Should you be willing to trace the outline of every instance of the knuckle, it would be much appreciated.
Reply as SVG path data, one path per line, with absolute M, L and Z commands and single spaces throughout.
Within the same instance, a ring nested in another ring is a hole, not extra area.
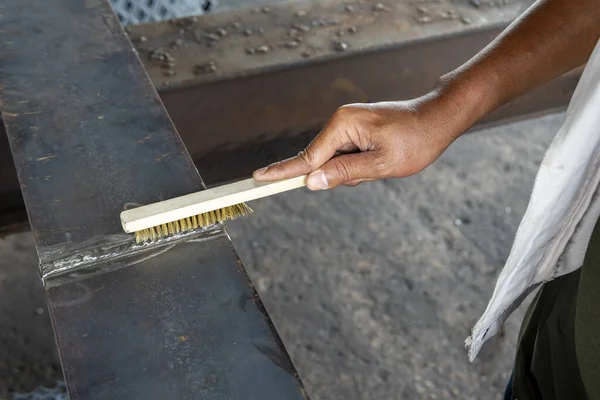
M 353 104 L 347 104 L 339 107 L 338 108 L 336 112 L 336 114 L 342 114 L 350 112 L 352 112 L 355 107 Z
M 353 118 L 360 114 L 362 110 L 361 108 L 354 104 L 347 104 L 349 105 L 344 105 L 338 108 L 334 114 L 334 120 L 344 120 L 348 118 Z
M 367 104 L 349 104 L 338 109 L 336 117 L 341 121 L 348 123 L 355 127 L 364 128 L 374 128 L 378 129 L 385 125 L 385 119 L 377 108 Z
M 377 157 L 372 161 L 373 171 L 377 177 L 390 177 L 394 175 L 394 172 L 398 164 L 397 160 L 393 157 Z
M 275 171 L 279 169 L 280 169 L 282 163 L 283 162 L 279 161 L 268 165 L 267 167 L 267 171 Z
M 393 166 L 393 161 L 385 159 L 375 159 L 372 165 L 373 165 L 374 169 L 378 172 L 384 173 L 389 171 Z
M 314 161 L 314 157 L 312 154 L 312 152 L 307 149 L 304 149 L 298 153 L 297 158 L 307 165 L 309 166 L 313 166 Z
M 339 162 L 335 164 L 335 169 L 336 175 L 342 183 L 350 179 L 350 169 L 346 162 Z

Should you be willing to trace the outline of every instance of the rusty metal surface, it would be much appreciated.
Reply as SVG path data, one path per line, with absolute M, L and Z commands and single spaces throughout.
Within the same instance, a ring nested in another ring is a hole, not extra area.
M 296 153 L 312 138 L 335 109 L 344 103 L 410 98 L 428 91 L 439 76 L 461 64 L 487 44 L 531 2 L 526 0 L 471 1 L 467 0 L 430 2 L 417 0 L 380 3 L 385 7 L 379 10 L 376 1 L 354 0 L 343 3 L 328 1 L 298 1 L 272 5 L 266 9 L 254 8 L 167 22 L 129 27 L 130 35 L 164 103 L 196 165 L 209 185 L 246 176 L 255 168 Z M 533 116 L 566 108 L 581 72 L 574 71 L 510 103 L 489 116 L 480 127 Z M 0 214 L 18 220 L 22 204 L 8 158 L 1 156 L 6 151 L 0 140 L 0 192 L 7 195 L 0 205 Z M 266 54 L 247 54 L 248 49 L 256 49 L 264 45 L 270 46 Z M 335 45 L 341 42 L 347 43 L 344 51 Z M 298 41 L 298 47 L 289 47 L 289 41 Z
M 221 226 L 149 246 L 135 246 L 132 237 L 121 232 L 118 213 L 129 203 L 144 204 L 204 188 L 203 182 L 116 18 L 105 0 L 5 0 L 0 6 L 0 108 L 35 239 L 62 365 L 71 399 L 283 399 L 305 399 L 305 394 L 290 359 L 227 237 Z

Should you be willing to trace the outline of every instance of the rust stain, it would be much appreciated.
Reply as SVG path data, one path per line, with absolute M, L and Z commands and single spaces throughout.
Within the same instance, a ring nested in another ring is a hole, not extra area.
M 181 335 L 179 338 L 181 342 L 184 342 L 188 340 L 188 337 L 184 335 Z
M 44 161 L 57 157 L 56 155 L 50 155 L 52 156 L 48 156 L 37 158 L 37 161 Z

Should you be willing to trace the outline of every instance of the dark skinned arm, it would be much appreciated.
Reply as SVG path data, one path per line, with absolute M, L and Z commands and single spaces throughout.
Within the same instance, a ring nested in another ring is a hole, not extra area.
M 497 38 L 478 54 L 462 66 L 440 78 L 435 88 L 420 98 L 406 101 L 346 105 L 336 111 L 323 130 L 307 148 L 294 157 L 254 172 L 256 180 L 275 180 L 308 174 L 308 188 L 315 190 L 332 188 L 342 184 L 352 185 L 388 177 L 405 177 L 421 171 L 437 159 L 449 145 L 480 119 L 506 102 L 557 77 L 586 62 L 600 38 L 600 0 L 542 0 L 535 3 Z

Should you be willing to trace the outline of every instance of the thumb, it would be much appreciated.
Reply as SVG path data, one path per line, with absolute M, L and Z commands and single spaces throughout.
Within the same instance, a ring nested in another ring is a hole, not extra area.
M 344 155 L 332 158 L 328 161 L 317 170 L 308 175 L 307 182 L 308 188 L 312 190 L 321 190 L 333 188 L 346 183 L 359 180 L 373 180 L 381 177 L 377 167 L 379 155 L 374 151 L 368 151 L 364 152 Z

